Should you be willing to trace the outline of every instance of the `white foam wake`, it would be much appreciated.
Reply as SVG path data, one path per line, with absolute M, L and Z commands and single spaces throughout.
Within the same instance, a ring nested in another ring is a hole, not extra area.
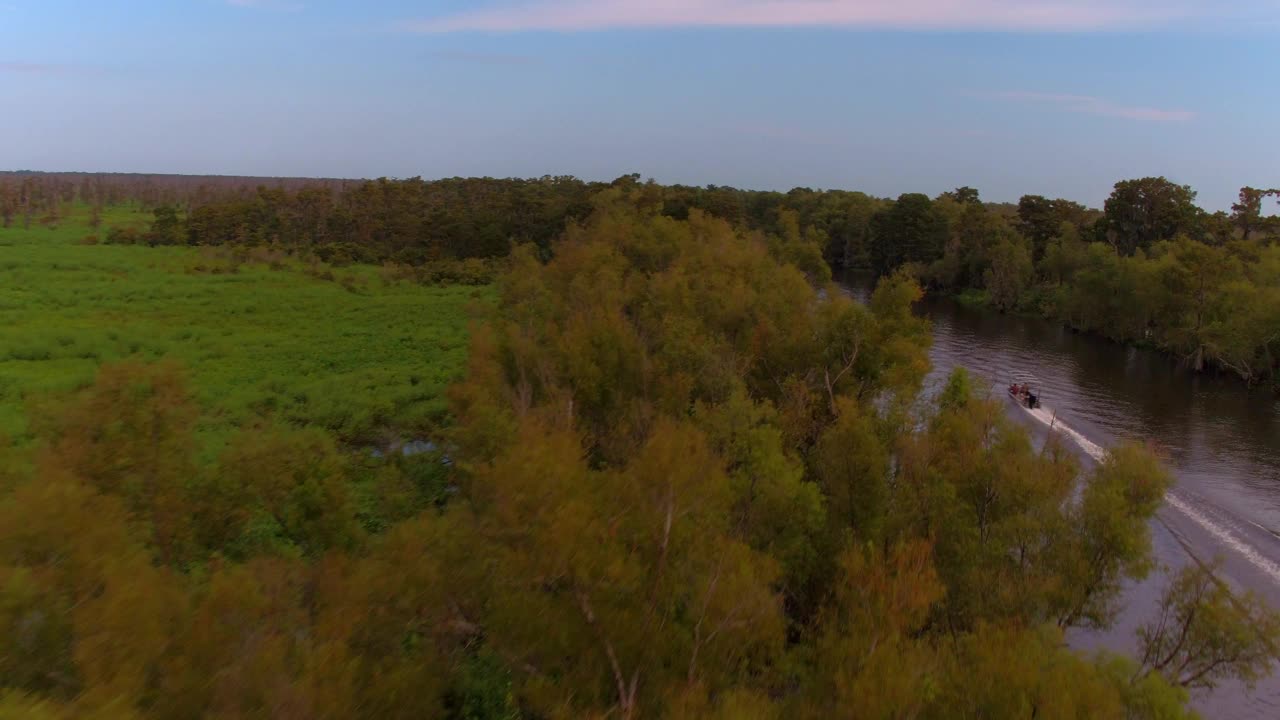
M 1256 548 L 1237 536 L 1229 529 L 1215 522 L 1197 509 L 1170 492 L 1165 495 L 1166 502 L 1180 511 L 1223 543 L 1243 556 L 1252 564 L 1268 575 L 1274 581 L 1280 584 L 1280 566 L 1260 553 Z
M 1106 457 L 1106 449 L 1094 443 L 1067 425 L 1043 408 L 1028 409 L 1031 415 L 1044 424 L 1060 432 L 1069 437 L 1085 452 L 1100 463 Z
M 1165 496 L 1166 503 L 1179 511 L 1226 546 L 1242 556 L 1249 562 L 1268 576 L 1276 583 L 1280 584 L 1280 566 L 1230 529 L 1215 521 L 1204 513 L 1170 491 Z M 1041 422 L 1072 439 L 1082 450 L 1099 462 L 1103 461 L 1106 455 L 1106 449 L 1089 440 L 1043 408 L 1027 409 L 1031 415 Z

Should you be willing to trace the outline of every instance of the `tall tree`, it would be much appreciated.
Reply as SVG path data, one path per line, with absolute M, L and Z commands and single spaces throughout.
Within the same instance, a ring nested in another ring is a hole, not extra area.
M 1262 203 L 1268 192 L 1247 186 L 1240 189 L 1238 202 L 1232 204 L 1232 220 L 1241 233 L 1244 240 L 1249 240 L 1251 235 L 1258 230 L 1262 219 Z
M 962 186 L 954 190 L 942 193 L 943 195 L 962 205 L 981 205 L 980 193 L 977 189 L 967 186 Z
M 877 213 L 872 219 L 871 261 L 874 270 L 883 275 L 891 272 L 903 264 L 910 262 L 931 263 L 943 255 L 948 227 L 947 221 L 928 196 L 916 193 L 903 195 L 891 206 Z
M 1197 221 L 1201 211 L 1194 204 L 1196 193 L 1188 186 L 1176 184 L 1162 177 L 1149 177 L 1118 182 L 1104 206 L 1106 239 L 1123 255 L 1132 255 L 1137 249 L 1145 249 L 1158 241 L 1171 239 L 1179 233 L 1198 234 Z
M 1038 261 L 1042 257 L 1049 241 L 1060 234 L 1063 223 L 1073 223 L 1079 228 L 1086 223 L 1089 211 L 1083 206 L 1071 201 L 1060 199 L 1050 199 L 1037 195 L 1025 195 L 1018 201 L 1018 231 L 1032 242 L 1033 260 Z

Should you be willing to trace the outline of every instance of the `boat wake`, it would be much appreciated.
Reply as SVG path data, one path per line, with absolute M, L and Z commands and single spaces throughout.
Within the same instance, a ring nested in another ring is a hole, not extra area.
M 1165 494 L 1166 503 L 1246 561 L 1276 584 L 1280 586 L 1280 565 L 1261 552 L 1258 547 L 1245 538 L 1247 531 L 1225 511 L 1199 498 L 1193 499 L 1179 490 L 1173 489 Z M 1100 463 L 1106 458 L 1107 450 L 1084 436 L 1066 424 L 1049 409 L 1043 408 L 1030 409 L 1023 407 L 1025 411 L 1044 425 L 1070 439 L 1084 452 Z M 1274 536 L 1268 529 L 1257 526 L 1262 530 Z
M 1099 463 L 1104 460 L 1107 453 L 1106 449 L 1089 440 L 1081 434 L 1058 419 L 1053 412 L 1043 407 L 1027 410 L 1032 416 L 1051 429 L 1061 433 L 1072 440 L 1087 454 Z
M 1173 490 L 1166 494 L 1166 502 L 1196 523 L 1223 544 L 1242 556 L 1251 564 L 1275 582 L 1280 585 L 1280 566 L 1260 552 L 1256 547 L 1240 536 L 1240 528 L 1231 529 L 1227 524 L 1221 524 L 1177 495 Z

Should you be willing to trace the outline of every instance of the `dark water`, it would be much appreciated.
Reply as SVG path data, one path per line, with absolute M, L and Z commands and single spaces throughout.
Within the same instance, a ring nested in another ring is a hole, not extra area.
M 1044 406 L 1034 414 L 1008 401 L 1008 411 L 1039 435 L 1047 433 L 1052 422 L 1090 463 L 1106 447 L 1126 439 L 1153 442 L 1164 454 L 1177 480 L 1151 529 L 1159 563 L 1175 569 L 1195 559 L 1221 561 L 1221 576 L 1239 589 L 1254 591 L 1280 609 L 1280 432 L 1280 400 L 1268 391 L 1250 390 L 1234 378 L 1191 374 L 1164 354 L 1128 348 L 1091 336 L 1074 333 L 1054 323 L 970 309 L 948 300 L 928 300 L 920 307 L 934 325 L 933 386 L 959 365 L 992 382 L 997 391 L 1016 380 L 1032 383 Z M 1194 696 L 1195 705 L 1206 718 L 1280 718 L 1280 677 L 1272 676 L 1251 692 L 1234 684 Z M 1152 615 L 1165 578 L 1160 573 L 1129 588 L 1116 627 L 1105 633 L 1074 633 L 1070 639 L 1076 647 L 1132 651 L 1134 629 Z M 848 285 L 855 294 L 865 294 L 865 285 L 852 278 Z

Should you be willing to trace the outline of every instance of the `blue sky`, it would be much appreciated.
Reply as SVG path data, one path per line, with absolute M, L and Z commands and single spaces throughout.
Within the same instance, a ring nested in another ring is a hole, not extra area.
M 634 171 L 661 181 L 776 189 L 798 186 L 858 189 L 884 196 L 973 185 L 990 200 L 1016 200 L 1023 192 L 1061 196 L 1099 205 L 1117 179 L 1162 174 L 1196 188 L 1205 207 L 1226 208 L 1241 185 L 1280 187 L 1280 91 L 1280 0 L 634 0 L 0 0 L 0 168 L 362 177 L 571 174 L 601 180 Z

